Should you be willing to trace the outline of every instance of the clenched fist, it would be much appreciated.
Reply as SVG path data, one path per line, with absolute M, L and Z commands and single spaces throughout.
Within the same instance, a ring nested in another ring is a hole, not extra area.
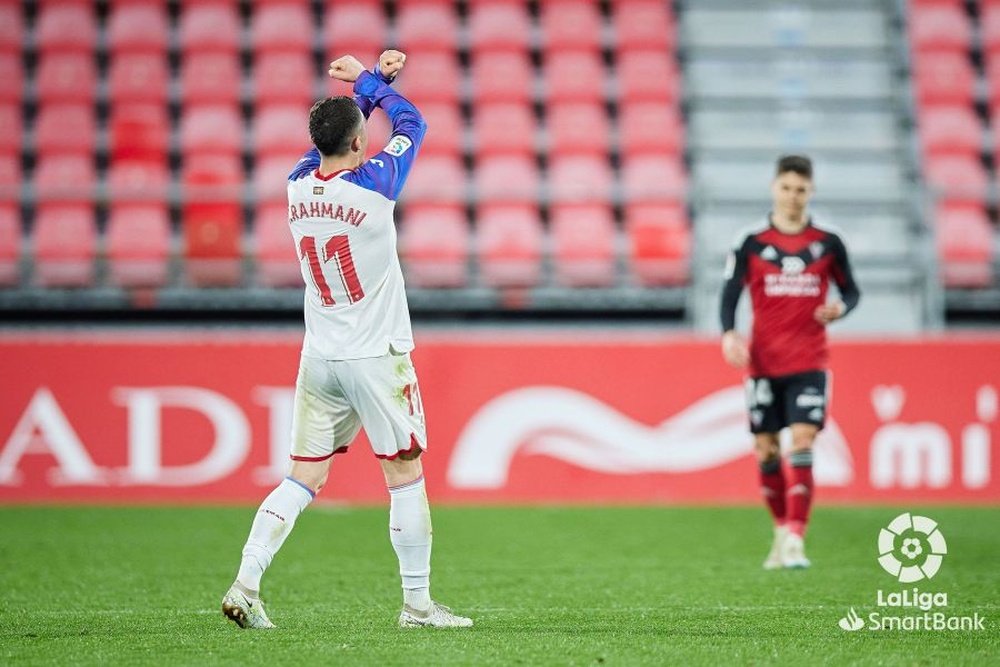
M 330 63 L 328 72 L 329 76 L 340 81 L 353 82 L 357 80 L 361 73 L 365 71 L 365 67 L 358 59 L 351 55 L 344 55 Z
M 390 79 L 394 78 L 403 67 L 406 59 L 406 54 L 396 50 L 389 49 L 384 51 L 379 58 L 379 67 L 381 74 L 385 77 Z

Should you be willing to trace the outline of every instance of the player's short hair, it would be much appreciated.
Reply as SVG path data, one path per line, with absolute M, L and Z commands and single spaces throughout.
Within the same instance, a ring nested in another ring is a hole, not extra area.
M 337 96 L 320 100 L 312 106 L 309 116 L 309 132 L 311 140 L 323 156 L 345 155 L 350 149 L 350 144 L 363 122 L 363 116 L 357 104 L 351 97 Z
M 777 160 L 775 176 L 779 176 L 787 172 L 793 172 L 807 179 L 812 180 L 813 176 L 813 168 L 811 159 L 803 155 L 783 155 Z

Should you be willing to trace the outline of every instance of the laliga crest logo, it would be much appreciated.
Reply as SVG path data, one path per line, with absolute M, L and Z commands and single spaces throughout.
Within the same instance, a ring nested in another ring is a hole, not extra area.
M 911 583 L 934 577 L 938 571 L 947 552 L 947 544 L 935 521 L 926 517 L 904 513 L 894 518 L 886 528 L 881 529 L 878 539 L 879 562 L 884 570 L 895 577 L 902 583 Z

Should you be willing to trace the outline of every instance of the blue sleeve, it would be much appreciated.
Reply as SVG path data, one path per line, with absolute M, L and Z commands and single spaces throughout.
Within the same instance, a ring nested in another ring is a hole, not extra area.
M 353 172 L 344 176 L 345 179 L 367 189 L 375 191 L 392 200 L 397 199 L 410 171 L 426 132 L 426 124 L 416 107 L 406 99 L 367 71 L 355 83 L 355 92 L 372 100 L 373 104 L 382 108 L 389 117 L 392 124 L 392 135 L 389 143 L 384 149 Z
M 320 165 L 321 158 L 317 148 L 313 147 L 307 152 L 303 156 L 295 165 L 288 177 L 288 181 L 294 181 L 302 178 L 318 168 Z
M 374 101 L 370 97 L 356 94 L 353 98 L 362 112 L 366 120 L 369 118 L 376 105 Z M 371 71 L 380 81 L 386 85 L 390 85 L 395 77 L 387 77 L 383 76 L 377 62 Z

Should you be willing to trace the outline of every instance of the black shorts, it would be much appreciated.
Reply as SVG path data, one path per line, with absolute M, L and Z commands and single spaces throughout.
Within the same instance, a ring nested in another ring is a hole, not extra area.
M 749 378 L 745 381 L 751 433 L 775 433 L 794 423 L 812 424 L 822 429 L 825 423 L 828 402 L 827 391 L 827 373 L 823 371 L 809 371 L 786 376 Z

